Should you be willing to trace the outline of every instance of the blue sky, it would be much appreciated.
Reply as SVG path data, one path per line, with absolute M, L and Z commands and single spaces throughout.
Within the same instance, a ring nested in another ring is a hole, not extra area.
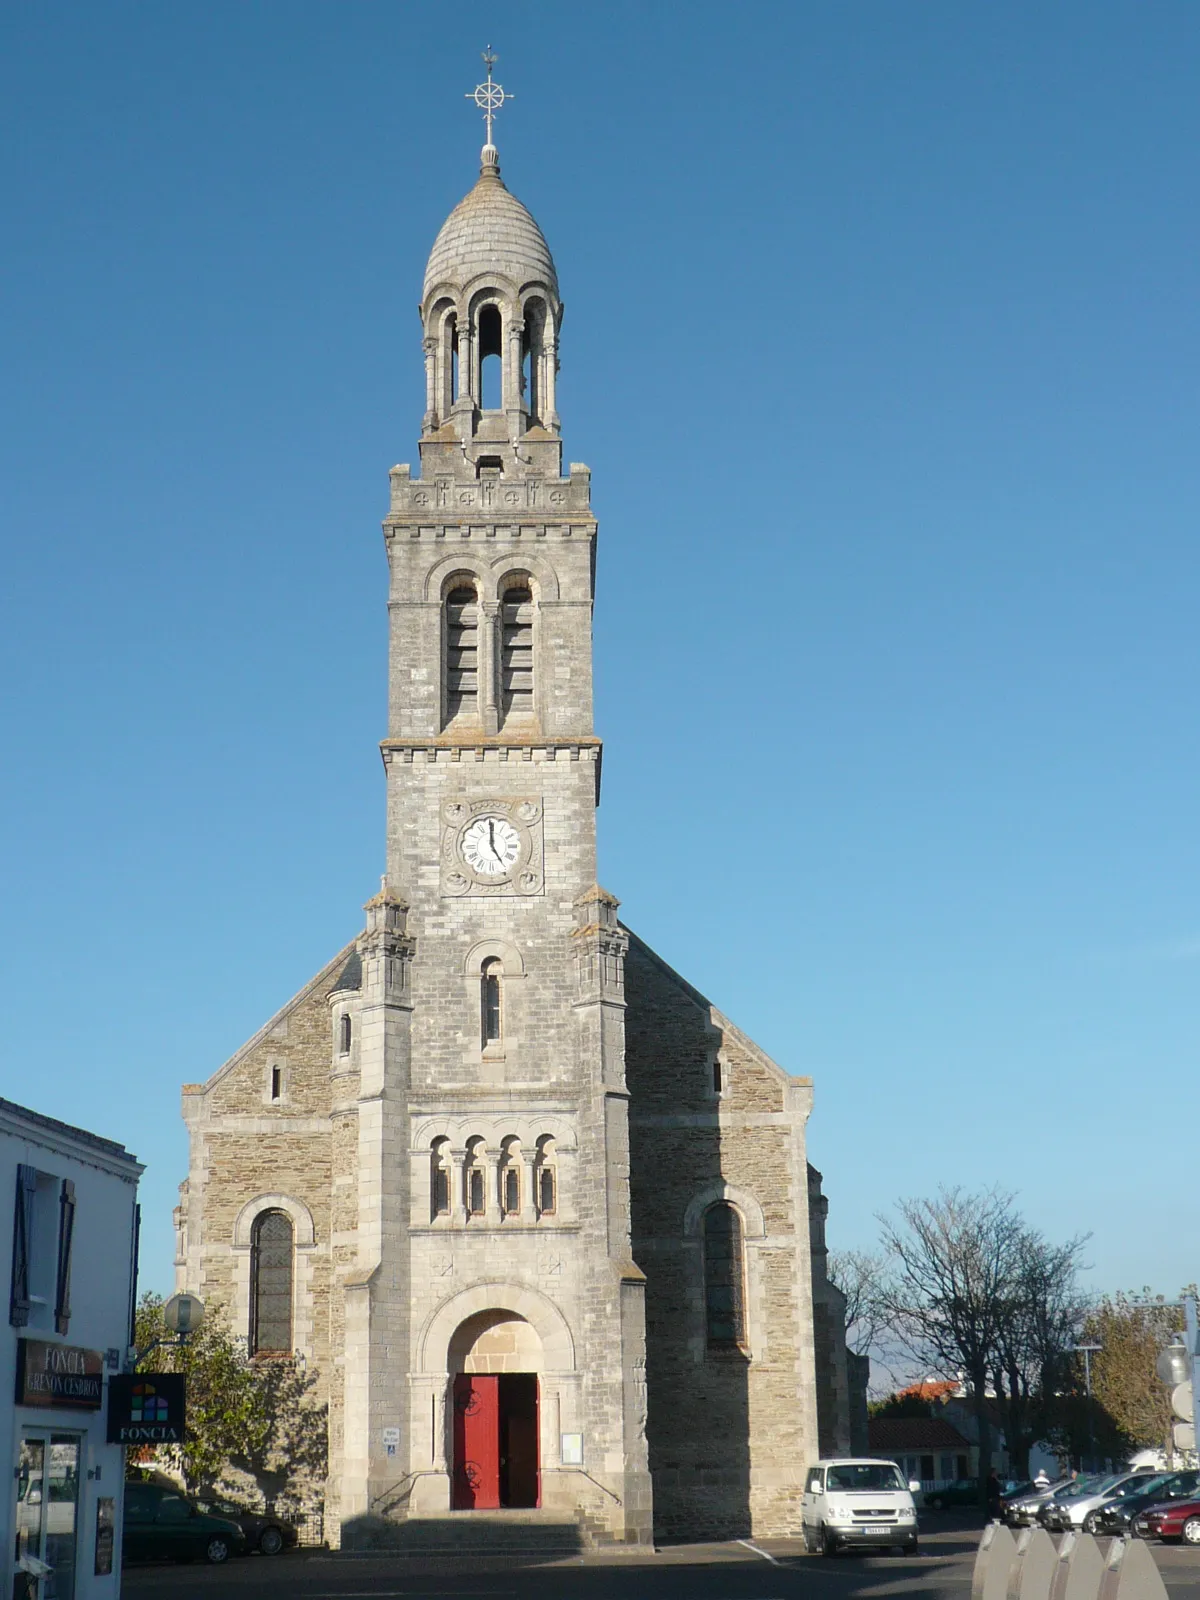
M 379 529 L 391 463 L 413 458 L 424 393 L 416 309 L 424 260 L 440 221 L 474 179 L 482 125 L 465 101 L 489 38 L 513 100 L 497 133 L 505 177 L 547 232 L 567 303 L 560 391 L 567 457 L 590 463 L 601 532 L 596 629 L 598 724 L 606 742 L 600 869 L 631 925 L 788 1068 L 817 1083 L 809 1151 L 826 1176 L 832 1245 L 870 1247 L 878 1210 L 943 1183 L 1003 1184 L 1054 1238 L 1092 1229 L 1090 1287 L 1175 1289 L 1198 1272 L 1194 1248 L 1200 953 L 1197 707 L 1198 10 L 1192 3 L 820 4 L 532 6 L 235 3 L 113 4 L 9 7 L 4 20 L 5 367 L 0 665 L 7 687 L 0 797 L 7 997 L 1 1092 L 123 1140 L 147 1163 L 145 1282 L 170 1282 L 170 1207 L 187 1162 L 177 1088 L 206 1077 L 355 932 L 382 865 L 385 566 Z

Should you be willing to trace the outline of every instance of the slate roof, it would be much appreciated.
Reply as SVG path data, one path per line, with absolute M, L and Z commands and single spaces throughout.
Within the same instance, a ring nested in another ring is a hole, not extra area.
M 890 1454 L 933 1450 L 952 1449 L 960 1453 L 968 1448 L 969 1442 L 954 1426 L 942 1418 L 881 1418 L 871 1418 L 868 1423 L 869 1449 Z
M 507 189 L 499 175 L 499 166 L 485 164 L 473 189 L 456 205 L 437 235 L 429 257 L 424 280 L 423 299 L 441 282 L 463 286 L 480 275 L 503 274 L 519 288 L 533 281 L 547 285 L 557 296 L 556 270 L 546 241 L 531 213 Z
M 362 981 L 362 969 L 361 958 L 357 950 L 353 950 L 343 966 L 329 993 L 333 994 L 344 991 L 361 991 Z

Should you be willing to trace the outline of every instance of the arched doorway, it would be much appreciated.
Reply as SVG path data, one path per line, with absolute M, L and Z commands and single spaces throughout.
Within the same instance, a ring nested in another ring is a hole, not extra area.
M 525 1319 L 505 1308 L 477 1312 L 457 1327 L 449 1346 L 453 1417 L 452 1509 L 535 1508 L 540 1502 L 539 1421 L 539 1377 L 543 1362 L 542 1343 L 535 1329 Z

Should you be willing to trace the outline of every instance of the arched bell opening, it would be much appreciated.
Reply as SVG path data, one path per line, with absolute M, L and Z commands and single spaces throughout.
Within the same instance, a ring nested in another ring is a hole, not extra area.
M 522 396 L 531 426 L 543 422 L 545 384 L 544 357 L 546 306 L 543 300 L 535 298 L 526 302 L 524 309 L 524 329 L 522 337 Z
M 448 1353 L 453 1415 L 451 1508 L 459 1510 L 537 1507 L 540 1503 L 539 1380 L 544 1361 L 542 1341 L 530 1322 L 505 1308 L 479 1312 L 461 1322 L 451 1338 Z
M 480 408 L 484 411 L 499 411 L 504 407 L 503 357 L 503 323 L 499 308 L 493 304 L 486 304 L 480 310 L 478 320 L 478 345 L 480 369 Z

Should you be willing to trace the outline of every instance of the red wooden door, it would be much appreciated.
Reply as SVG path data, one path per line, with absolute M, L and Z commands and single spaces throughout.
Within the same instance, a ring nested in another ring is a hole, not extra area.
M 495 1509 L 500 1504 L 499 1378 L 495 1375 L 460 1374 L 455 1377 L 453 1389 L 454 1421 L 454 1447 L 453 1508 L 458 1509 Z

